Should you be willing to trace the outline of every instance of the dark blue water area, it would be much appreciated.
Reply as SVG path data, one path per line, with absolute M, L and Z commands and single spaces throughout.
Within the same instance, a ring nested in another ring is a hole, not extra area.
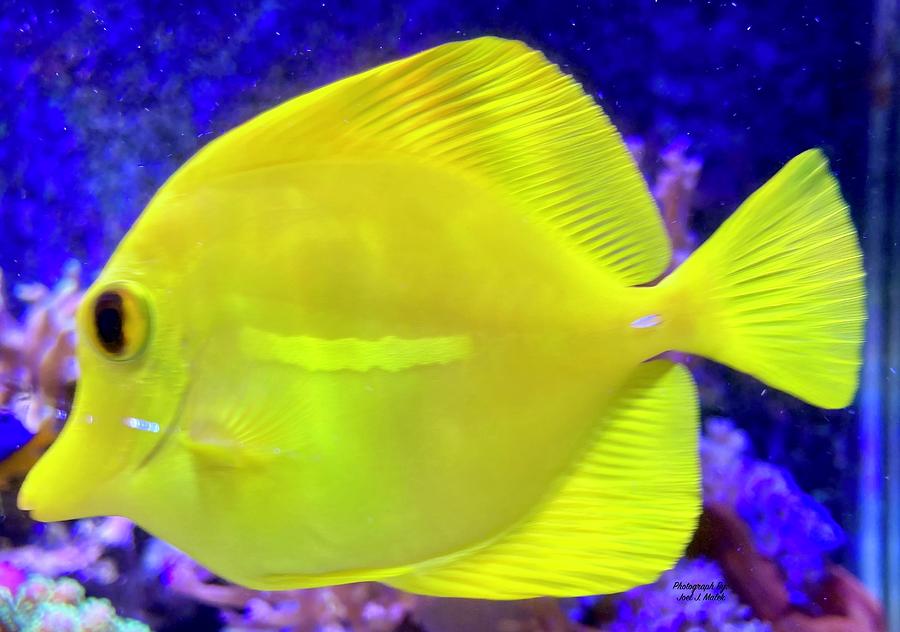
M 17 417 L 8 411 L 0 410 L 0 461 L 3 461 L 23 447 L 33 436 L 22 424 Z
M 682 1 L 498 2 L 100 2 L 4 2 L 0 21 L 0 265 L 12 279 L 52 280 L 69 256 L 96 270 L 161 181 L 198 147 L 254 113 L 294 95 L 350 73 L 445 41 L 490 34 L 524 39 L 575 75 L 607 110 L 622 131 L 661 146 L 683 136 L 705 164 L 696 227 L 706 235 L 742 200 L 789 158 L 812 145 L 825 147 L 855 209 L 862 201 L 868 83 L 869 12 L 866 3 L 815 1 Z
M 67 259 L 78 258 L 90 274 L 97 271 L 159 184 L 199 147 L 249 117 L 292 96 L 349 74 L 443 42 L 490 34 L 523 39 L 578 78 L 626 136 L 637 136 L 657 150 L 681 139 L 704 164 L 691 224 L 701 238 L 710 234 L 739 203 L 791 157 L 812 146 L 825 148 L 852 208 L 858 212 L 864 200 L 868 105 L 871 95 L 870 51 L 871 7 L 867 2 L 757 0 L 693 1 L 645 0 L 524 2 L 505 0 L 486 2 L 275 2 L 271 1 L 50 3 L 13 0 L 0 4 L 0 265 L 9 281 L 55 281 Z M 799 485 L 824 503 L 843 526 L 853 528 L 856 413 L 852 410 L 829 413 L 807 407 L 722 367 L 696 365 L 706 413 L 729 415 L 750 433 L 758 456 L 789 467 Z

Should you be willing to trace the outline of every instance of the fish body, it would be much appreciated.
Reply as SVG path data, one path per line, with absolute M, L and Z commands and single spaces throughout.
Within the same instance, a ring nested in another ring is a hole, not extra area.
M 126 496 L 140 502 L 128 512 L 145 513 L 140 524 L 160 524 L 160 534 L 175 541 L 183 530 L 196 529 L 196 539 L 210 539 L 212 530 L 241 534 L 241 549 L 254 551 L 234 561 L 267 567 L 269 574 L 308 573 L 324 567 L 336 573 L 347 556 L 368 567 L 436 557 L 465 546 L 486 531 L 496 531 L 513 522 L 570 463 L 628 374 L 609 361 L 608 346 L 617 344 L 630 367 L 666 348 L 628 325 L 645 309 L 642 290 L 622 293 L 592 261 L 580 259 L 500 199 L 457 178 L 414 165 L 336 163 L 299 170 L 304 186 L 300 200 L 285 200 L 285 226 L 259 225 L 258 208 L 235 203 L 265 195 L 241 179 L 165 205 L 185 224 L 166 222 L 163 232 L 141 232 L 146 254 L 135 244 L 135 261 L 112 259 L 113 280 L 98 279 L 98 289 L 121 280 L 123 268 L 147 273 L 146 260 L 155 255 L 176 269 L 195 270 L 154 290 L 164 294 L 186 330 L 170 334 L 187 342 L 181 388 L 185 398 L 177 423 L 181 432 L 153 455 L 152 466 L 139 470 Z M 373 205 L 381 189 L 408 189 L 410 175 L 429 195 L 392 197 L 389 204 Z M 408 366 L 385 366 L 392 352 L 419 340 Z M 343 368 L 355 343 L 372 364 Z M 310 544 L 296 560 L 284 557 L 284 542 Z M 302 369 L 274 353 L 297 346 Z M 160 412 L 134 407 L 128 417 L 159 420 Z M 227 247 L 239 233 L 248 259 Z M 180 508 L 201 505 L 209 524 Z M 202 226 L 214 226 L 214 234 L 195 240 Z M 160 470 L 171 476 L 172 486 L 160 486 Z M 171 506 L 174 515 L 161 516 L 159 506 Z M 153 281 L 131 278 L 149 289 Z M 337 364 L 328 364 L 329 346 Z
M 820 153 L 810 151 L 789 164 L 676 273 L 647 288 L 667 267 L 671 251 L 653 201 L 614 127 L 574 82 L 521 43 L 485 38 L 440 47 L 297 97 L 204 147 L 161 188 L 86 295 L 78 315 L 82 377 L 66 429 L 22 487 L 19 503 L 46 521 L 101 514 L 126 515 L 230 580 L 267 590 L 376 579 L 425 594 L 502 598 L 613 592 L 652 580 L 680 556 L 700 513 L 696 397 L 688 372 L 655 356 L 670 349 L 707 355 L 823 406 L 844 406 L 855 393 L 863 317 L 862 275 L 856 238 L 839 192 Z M 822 375 L 798 378 L 794 367 L 818 359 Z M 786 352 L 777 345 L 799 331 L 801 340 Z M 834 258 L 817 255 L 822 242 L 833 247 Z M 777 221 L 759 219 L 771 203 Z

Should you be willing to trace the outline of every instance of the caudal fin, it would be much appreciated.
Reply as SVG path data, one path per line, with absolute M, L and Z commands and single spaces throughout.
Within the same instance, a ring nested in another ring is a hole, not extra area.
M 722 227 L 661 285 L 670 287 L 684 317 L 690 314 L 690 340 L 683 350 L 702 355 L 749 374 L 770 385 L 823 408 L 841 408 L 851 403 L 857 390 L 865 316 L 865 291 L 861 252 L 848 207 L 821 151 L 811 150 L 798 155 L 747 200 Z

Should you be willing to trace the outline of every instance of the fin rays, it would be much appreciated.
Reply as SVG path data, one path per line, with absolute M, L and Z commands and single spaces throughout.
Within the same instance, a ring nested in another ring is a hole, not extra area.
M 656 279 L 670 262 L 670 246 L 658 212 L 643 179 L 615 128 L 575 81 L 523 43 L 494 38 L 447 44 L 344 80 L 295 99 L 265 113 L 208 145 L 164 186 L 172 193 L 221 176 L 269 165 L 315 160 L 412 158 L 452 170 L 506 196 L 515 207 L 594 260 L 609 275 L 630 286 Z M 570 236 L 573 221 L 582 228 L 577 235 Z
M 589 451 L 549 501 L 524 522 L 482 548 L 427 563 L 402 576 L 383 580 L 399 588 L 427 594 L 500 599 L 516 599 L 540 596 L 571 596 L 617 592 L 652 580 L 675 563 L 692 533 L 700 508 L 696 392 L 687 369 L 662 360 L 640 365 L 610 409 Z

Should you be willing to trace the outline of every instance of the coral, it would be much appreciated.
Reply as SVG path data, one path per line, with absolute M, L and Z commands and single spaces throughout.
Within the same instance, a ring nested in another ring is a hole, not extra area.
M 110 585 L 119 578 L 119 570 L 112 554 L 116 549 L 129 548 L 132 544 L 133 523 L 120 517 L 80 520 L 70 525 L 63 523 L 51 523 L 38 530 L 39 535 L 29 544 L 0 551 L 0 563 L 6 563 L 20 569 L 46 577 L 54 578 L 64 575 L 76 575 L 79 579 L 101 585 Z
M 842 531 L 819 503 L 799 489 L 788 472 L 770 464 L 750 459 L 746 452 L 748 441 L 745 434 L 726 419 L 712 418 L 706 423 L 706 435 L 701 444 L 703 471 L 704 496 L 707 503 L 722 503 L 734 509 L 747 524 L 753 536 L 755 545 L 762 555 L 776 562 L 785 573 L 790 602 L 799 605 L 810 604 L 810 590 L 824 579 L 827 555 L 839 547 L 845 540 Z
M 74 326 L 74 315 L 82 293 L 80 287 L 81 265 L 72 259 L 65 266 L 63 276 L 52 289 L 37 283 L 16 285 L 15 290 L 16 297 L 28 306 L 21 326 L 16 327 L 7 313 L 2 320 L 6 325 L 3 337 L 5 342 L 3 352 L 10 360 L 5 367 L 6 401 L 13 400 L 13 407 L 30 431 L 35 432 L 55 416 L 63 419 L 71 403 L 78 371 L 74 356 L 75 341 Z M 16 402 L 16 392 L 26 395 L 23 402 Z
M 5 587 L 0 587 L 0 631 L 5 632 L 150 632 L 150 628 L 138 621 L 118 617 L 113 607 L 107 599 L 85 598 L 84 588 L 75 580 L 64 578 L 56 581 L 36 576 L 25 580 L 14 593 Z
M 16 458 L 5 460 L 0 467 L 0 483 L 8 484 L 9 479 L 24 474 L 53 438 L 71 406 L 78 370 L 74 357 L 75 340 L 74 327 L 74 314 L 81 296 L 80 281 L 81 268 L 78 262 L 71 261 L 65 266 L 63 278 L 51 289 L 39 284 L 20 284 L 15 287 L 16 297 L 28 307 L 21 324 L 9 312 L 5 298 L 2 272 L 0 272 L 0 407 L 20 421 L 27 433 L 15 427 L 12 419 L 6 417 L 7 429 L 3 436 L 3 443 L 13 450 L 23 448 Z
M 174 548 L 157 540 L 145 550 L 144 565 L 151 573 L 158 575 L 171 592 L 220 609 L 228 632 L 240 632 L 244 630 L 287 630 L 299 632 L 314 632 L 319 629 L 334 632 L 395 632 L 413 610 L 419 598 L 376 584 L 356 584 L 317 589 L 271 592 L 256 591 L 234 585 L 218 583 L 214 576 Z
M 76 260 L 66 263 L 62 279 L 51 289 L 38 283 L 15 286 L 16 297 L 28 307 L 21 323 L 11 315 L 6 302 L 2 271 L 0 271 L 0 410 L 4 424 L 0 445 L 6 447 L 7 457 L 0 464 L 0 487 L 7 487 L 11 480 L 23 476 L 52 441 L 69 412 L 79 370 L 74 357 L 75 342 L 74 314 L 82 293 L 80 280 L 81 268 Z
M 0 562 L 0 586 L 5 588 L 11 593 L 16 593 L 19 587 L 27 578 L 27 573 L 13 564 L 6 562 Z
M 752 610 L 757 616 L 769 622 L 775 632 L 836 632 L 840 630 L 852 630 L 856 632 L 885 632 L 886 628 L 883 610 L 857 579 L 839 566 L 828 564 L 820 582 L 811 588 L 813 594 L 805 607 L 791 604 L 785 581 L 785 572 L 777 563 L 761 554 L 757 549 L 748 526 L 733 509 L 721 503 L 708 503 L 705 508 L 688 554 L 708 556 L 715 559 L 722 568 L 725 580 L 729 586 Z
M 696 246 L 696 237 L 690 226 L 691 214 L 703 164 L 699 158 L 689 154 L 690 142 L 684 138 L 676 139 L 656 155 L 649 147 L 644 139 L 637 137 L 626 138 L 626 145 L 649 184 L 650 189 L 659 206 L 663 221 L 671 240 L 673 255 L 670 270 L 683 262 Z
M 609 632 L 629 632 L 635 630 L 650 632 L 666 632 L 670 630 L 688 630 L 692 632 L 728 630 L 732 632 L 771 632 L 770 626 L 755 618 L 750 608 L 739 602 L 736 596 L 728 588 L 721 569 L 715 562 L 703 558 L 682 560 L 676 567 L 664 573 L 656 583 L 629 591 L 616 602 L 616 618 L 608 628 Z M 686 588 L 699 585 L 703 588 Z
M 685 139 L 679 139 L 664 150 L 660 155 L 664 167 L 657 174 L 652 191 L 659 204 L 663 220 L 668 230 L 672 242 L 673 252 L 672 267 L 676 266 L 683 262 L 696 246 L 696 239 L 689 225 L 693 199 L 696 190 L 703 163 L 697 158 L 686 155 L 690 144 Z

